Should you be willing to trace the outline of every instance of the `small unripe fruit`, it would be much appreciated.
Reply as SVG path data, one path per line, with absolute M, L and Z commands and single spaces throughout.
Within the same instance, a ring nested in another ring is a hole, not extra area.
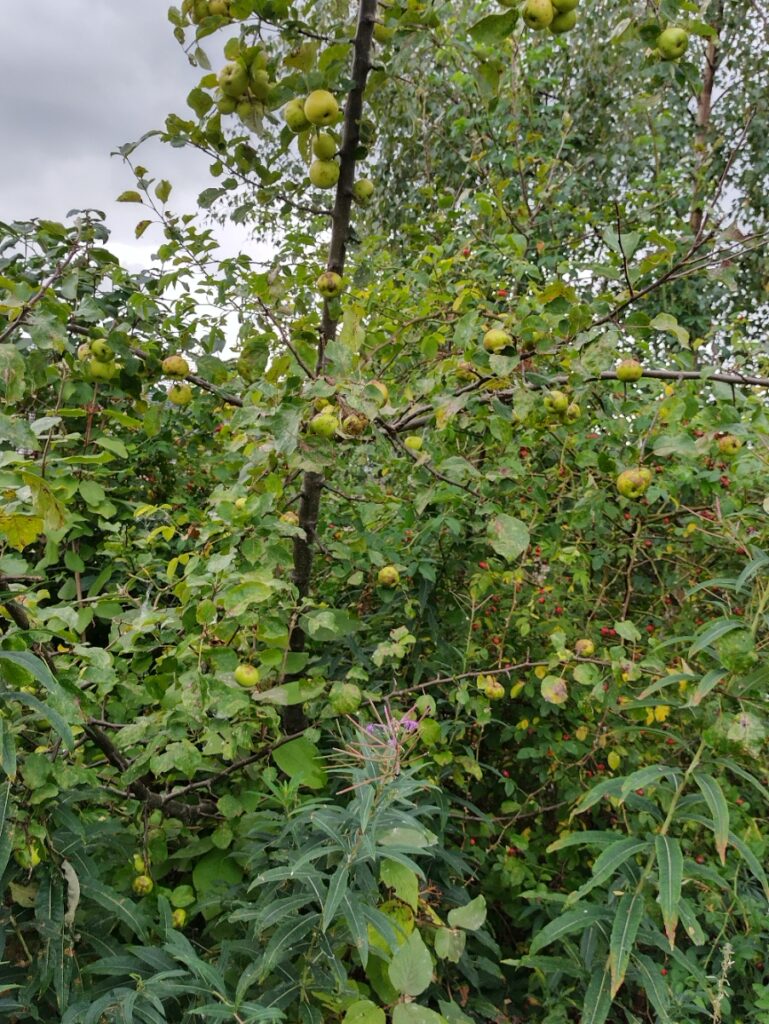
M 327 299 L 335 298 L 344 290 L 343 278 L 338 273 L 331 271 L 326 271 L 317 278 L 316 287 L 321 296 Z
M 410 451 L 418 452 L 423 448 L 423 438 L 417 435 L 405 437 L 404 444 Z
M 136 853 L 133 855 L 132 862 L 134 871 L 139 875 L 146 874 L 147 866 L 144 858 L 142 854 Z
M 168 389 L 167 396 L 169 401 L 173 404 L 179 406 L 187 406 L 192 400 L 192 390 L 188 384 L 174 384 Z
M 114 362 L 106 362 L 93 358 L 89 358 L 85 365 L 87 374 L 90 379 L 98 381 L 108 381 L 112 379 L 117 375 L 118 369 Z
M 230 96 L 224 95 L 217 101 L 216 106 L 219 113 L 223 115 L 228 115 L 232 114 L 237 110 L 238 102 L 236 98 Z
M 327 161 L 332 159 L 336 155 L 338 148 L 336 139 L 328 133 L 321 132 L 315 137 L 312 144 L 312 153 L 320 160 Z
M 225 16 L 229 15 L 229 0 L 208 0 L 208 10 L 210 15 L 215 16 L 213 15 Z
M 565 413 L 569 405 L 569 398 L 562 392 L 554 389 L 544 396 L 543 402 L 547 411 L 561 414 Z
M 340 170 L 339 164 L 335 161 L 327 161 L 315 159 L 312 163 L 309 170 L 309 177 L 312 184 L 319 188 L 326 189 L 333 188 L 339 180 Z
M 577 656 L 586 658 L 594 655 L 595 651 L 595 646 L 593 641 L 587 638 L 583 638 L 576 641 L 574 650 Z
M 567 423 L 573 423 L 578 419 L 581 414 L 581 409 L 578 403 L 572 401 L 568 406 L 565 412 L 564 417 Z
M 637 382 L 643 376 L 643 367 L 639 362 L 633 359 L 621 360 L 616 369 L 617 379 L 622 382 L 627 383 Z
M 161 366 L 163 373 L 169 376 L 183 377 L 188 375 L 190 371 L 189 365 L 184 357 L 177 355 L 172 355 L 165 358 L 162 362 Z
M 496 353 L 501 351 L 512 343 L 512 338 L 506 331 L 497 328 L 493 328 L 484 333 L 483 344 L 486 351 L 492 353 Z
M 572 10 L 565 12 L 556 14 L 548 27 L 550 32 L 555 35 L 565 34 L 570 31 L 576 26 L 577 20 L 577 14 L 576 10 Z
M 366 205 L 370 202 L 375 190 L 374 184 L 369 178 L 362 178 L 355 182 L 352 189 L 353 199 L 360 205 Z
M 282 113 L 285 121 L 291 131 L 297 134 L 309 128 L 310 124 L 304 113 L 304 103 L 299 99 L 295 99 L 288 102 L 284 107 Z
M 741 439 L 733 435 L 725 435 L 718 440 L 718 449 L 720 454 L 729 457 L 735 456 L 741 448 L 743 443 Z
M 90 343 L 90 351 L 94 358 L 102 362 L 110 362 L 114 357 L 114 353 L 104 338 L 98 338 Z
M 394 566 L 390 565 L 381 568 L 378 573 L 377 578 L 378 585 L 389 588 L 393 588 L 397 586 L 400 581 L 399 571 Z
M 241 686 L 251 688 L 255 687 L 259 683 L 261 676 L 259 669 L 252 665 L 247 663 L 241 663 L 236 668 L 234 672 L 234 680 Z
M 628 498 L 635 499 L 642 497 L 652 480 L 652 474 L 650 470 L 641 467 L 625 470 L 617 477 L 616 484 L 618 492 L 623 496 Z
M 86 342 L 80 345 L 77 350 L 77 357 L 79 361 L 86 361 L 91 358 L 91 344 Z
M 173 927 L 177 929 L 183 929 L 187 921 L 187 911 L 183 908 L 177 908 L 172 913 L 171 918 Z
M 522 12 L 522 17 L 526 25 L 530 28 L 536 31 L 541 31 L 547 28 L 553 20 L 555 13 L 551 0 L 526 0 Z
M 339 427 L 339 422 L 335 414 L 329 409 L 328 411 L 324 410 L 313 417 L 309 422 L 309 428 L 312 433 L 322 437 L 329 438 L 333 436 Z
M 238 98 L 245 94 L 249 85 L 248 73 L 245 67 L 241 63 L 233 62 L 224 66 L 219 73 L 218 78 L 218 84 L 222 92 L 226 95 L 231 97 Z
M 154 884 L 151 878 L 147 874 L 142 874 L 133 879 L 132 888 L 135 894 L 142 897 L 147 895 L 153 891 Z
M 572 11 L 578 6 L 579 0 L 551 0 L 551 3 L 556 13 L 563 13 Z
M 384 44 L 390 42 L 394 35 L 395 31 L 393 27 L 385 25 L 379 22 L 376 22 L 373 30 L 373 36 L 377 43 Z
M 664 60 L 678 60 L 686 51 L 688 47 L 688 34 L 684 29 L 676 27 L 669 27 L 662 32 L 658 37 L 656 43 L 658 51 Z
M 300 521 L 297 513 L 292 510 L 288 510 L 280 515 L 280 521 L 291 525 L 298 526 Z
M 331 93 L 323 89 L 312 91 L 304 102 L 304 113 L 307 120 L 313 124 L 323 126 L 333 123 L 337 118 L 339 111 L 338 103 Z
M 260 69 L 252 69 L 250 81 L 250 92 L 258 101 L 264 101 L 269 96 L 270 85 L 269 74 L 266 70 Z
M 491 678 L 486 682 L 485 690 L 486 696 L 493 701 L 499 700 L 504 698 L 506 693 L 505 689 L 502 683 L 495 679 Z

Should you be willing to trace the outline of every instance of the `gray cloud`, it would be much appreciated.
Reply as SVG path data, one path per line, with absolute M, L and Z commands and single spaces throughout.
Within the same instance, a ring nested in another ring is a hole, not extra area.
M 185 112 L 185 97 L 201 75 L 191 66 L 173 36 L 163 0 L 38 0 L 4 5 L 0 46 L 0 131 L 4 140 L 0 174 L 0 219 L 9 220 L 37 216 L 62 219 L 71 208 L 94 207 L 106 211 L 113 234 L 113 248 L 133 263 L 146 261 L 153 247 L 149 236 L 136 243 L 133 229 L 140 216 L 138 207 L 115 203 L 116 195 L 133 185 L 130 172 L 120 159 L 109 155 L 120 145 L 162 125 L 167 112 Z M 136 156 L 157 177 L 167 177 L 175 184 L 174 207 L 191 210 L 196 194 L 210 183 L 206 159 L 188 150 L 180 151 L 152 142 Z

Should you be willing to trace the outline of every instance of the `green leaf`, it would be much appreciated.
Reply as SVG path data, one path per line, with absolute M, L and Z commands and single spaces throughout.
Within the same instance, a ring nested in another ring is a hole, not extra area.
M 706 627 L 699 632 L 695 641 L 689 649 L 689 657 L 692 657 L 704 649 L 729 632 L 736 629 L 744 629 L 744 622 L 736 619 L 719 619 L 706 625 Z
M 385 1024 L 386 1018 L 384 1011 L 369 1000 L 358 1000 L 350 1005 L 347 1009 L 342 1020 L 342 1024 Z
M 597 968 L 593 973 L 586 992 L 579 1024 L 604 1024 L 608 1016 L 613 999 L 611 992 L 611 980 L 607 968 Z
M 642 889 L 624 894 L 618 903 L 610 937 L 609 960 L 611 975 L 611 993 L 612 999 L 623 984 L 630 957 L 644 912 L 644 894 Z
M 461 929 L 439 928 L 435 934 L 434 946 L 436 955 L 442 959 L 446 959 L 454 963 L 458 963 L 464 951 L 466 943 L 466 933 Z
M 17 691 L 9 691 L 4 694 L 4 698 L 10 700 L 16 700 L 29 708 L 48 721 L 64 743 L 68 750 L 72 750 L 74 746 L 74 739 L 69 726 L 59 713 L 55 711 L 47 704 L 30 694 Z
M 472 931 L 480 929 L 485 922 L 487 913 L 485 897 L 480 895 L 463 906 L 450 910 L 448 914 L 449 925 L 453 928 L 461 928 Z
M 36 540 L 39 534 L 43 532 L 44 526 L 42 517 L 34 515 L 7 515 L 0 513 L 0 533 L 6 537 L 10 546 L 16 550 L 21 551 Z
M 122 192 L 115 201 L 123 203 L 136 203 L 141 204 L 143 201 L 142 195 L 138 191 L 132 190 Z
M 623 838 L 623 834 L 618 832 L 591 830 L 586 830 L 579 832 L 575 832 L 561 838 L 550 844 L 545 851 L 549 853 L 575 846 L 589 845 L 600 846 L 607 846 L 618 841 Z
M 21 666 L 38 682 L 47 690 L 59 697 L 65 697 L 64 692 L 46 664 L 38 657 L 27 651 L 12 651 L 0 650 L 0 660 L 8 661 Z
M 648 956 L 636 953 L 633 957 L 634 974 L 647 998 L 656 1012 L 658 1019 L 658 1024 L 671 1024 L 669 1009 L 670 996 L 668 987 L 660 973 L 660 966 L 652 961 Z
M 393 956 L 388 968 L 389 979 L 397 991 L 403 995 L 418 996 L 431 984 L 433 967 L 430 955 L 419 932 L 415 929 Z
M 484 44 L 497 42 L 511 35 L 518 20 L 519 15 L 517 10 L 511 10 L 501 14 L 491 14 L 481 19 L 470 27 L 469 34 L 475 42 Z
M 683 856 L 678 839 L 658 834 L 655 838 L 655 847 L 658 869 L 659 901 L 666 933 L 672 950 L 675 944 L 675 936 L 678 919 L 678 908 L 680 900 L 683 877 Z
M 608 920 L 609 914 L 608 910 L 604 907 L 586 905 L 569 911 L 563 914 L 543 927 L 534 937 L 529 947 L 529 956 L 533 955 L 553 942 L 575 932 L 582 932 L 592 925 L 600 921 Z
M 12 843 L 15 830 L 15 826 L 13 821 L 14 807 L 11 797 L 11 786 L 9 781 L 0 786 L 0 877 L 4 875 L 12 850 Z
M 156 186 L 154 191 L 157 198 L 163 203 L 167 202 L 172 190 L 172 185 L 168 180 L 162 179 Z
M 448 1024 L 444 1017 L 432 1010 L 415 1003 L 397 1003 L 393 1009 L 392 1014 L 392 1024 Z
M 304 737 L 300 737 L 279 747 L 272 752 L 272 758 L 278 767 L 293 780 L 312 789 L 319 789 L 324 787 L 326 783 L 326 775 L 318 748 Z
M 592 889 L 613 877 L 622 865 L 630 858 L 647 853 L 650 847 L 649 842 L 641 838 L 629 837 L 611 845 L 596 858 L 592 870 L 592 877 L 577 890 L 568 895 L 567 904 L 575 903 L 589 893 Z
M 688 700 L 686 706 L 691 707 L 699 706 L 702 701 L 718 684 L 722 679 L 728 675 L 727 670 L 711 670 L 705 674 Z
M 380 865 L 380 880 L 384 885 L 393 890 L 398 899 L 405 903 L 416 912 L 418 908 L 419 880 L 415 872 L 398 862 L 386 858 Z
M 642 634 L 632 621 L 626 620 L 614 622 L 614 628 L 620 637 L 632 643 L 636 643 L 641 640 Z
M 660 313 L 648 324 L 651 328 L 661 332 L 666 332 L 672 334 L 684 348 L 689 348 L 689 332 L 679 324 L 675 316 L 667 313 Z
M 488 539 L 491 546 L 499 555 L 509 561 L 515 560 L 526 551 L 530 543 L 530 536 L 529 531 L 525 524 L 518 519 L 501 512 L 488 523 Z
M 116 438 L 103 435 L 94 439 L 93 443 L 118 456 L 125 459 L 129 459 L 129 454 L 128 450 L 123 442 Z
M 722 864 L 726 862 L 726 850 L 729 833 L 729 809 L 724 795 L 718 782 L 711 775 L 695 772 L 694 779 L 704 797 L 712 816 L 716 849 Z

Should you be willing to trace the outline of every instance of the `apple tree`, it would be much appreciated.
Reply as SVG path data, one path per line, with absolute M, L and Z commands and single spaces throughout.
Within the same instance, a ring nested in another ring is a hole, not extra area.
M 152 134 L 208 154 L 211 177 L 195 215 L 175 209 L 173 186 L 144 166 L 139 142 L 121 149 L 132 178 L 120 201 L 137 205 L 137 233 L 158 241 L 152 268 L 132 274 L 112 256 L 99 214 L 0 225 L 1 571 L 0 861 L 4 888 L 0 1008 L 10 1021 L 161 1022 L 468 1024 L 473 1021 L 762 1021 L 769 998 L 766 968 L 766 732 L 769 415 L 766 408 L 766 60 L 766 15 L 737 2 L 527 0 L 490 11 L 459 3 L 288 4 L 287 0 L 188 0 L 168 12 L 174 35 L 202 75 L 185 108 Z M 212 225 L 226 220 L 243 228 L 242 252 L 221 254 Z M 252 238 L 272 246 L 266 263 L 248 255 Z

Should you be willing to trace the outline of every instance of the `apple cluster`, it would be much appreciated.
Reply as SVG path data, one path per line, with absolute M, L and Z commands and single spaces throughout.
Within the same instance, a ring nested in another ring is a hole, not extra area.
M 577 25 L 577 8 L 580 0 L 525 0 L 521 12 L 524 23 L 531 29 L 535 31 L 543 31 L 547 28 L 552 34 L 560 35 L 570 31 Z
M 268 55 L 261 46 L 250 46 L 238 51 L 233 57 L 219 72 L 217 78 L 219 93 L 216 103 L 219 113 L 223 115 L 235 114 L 248 126 L 255 117 L 261 116 L 273 86 L 267 69 Z
M 113 379 L 118 375 L 120 367 L 115 359 L 115 355 L 106 338 L 97 337 L 80 345 L 77 351 L 78 360 L 83 363 L 86 377 L 94 382 L 103 381 L 107 382 Z
M 188 18 L 194 24 L 200 24 L 205 18 L 214 16 L 225 17 L 231 17 L 230 4 L 230 0 L 184 0 L 181 10 L 183 15 Z

